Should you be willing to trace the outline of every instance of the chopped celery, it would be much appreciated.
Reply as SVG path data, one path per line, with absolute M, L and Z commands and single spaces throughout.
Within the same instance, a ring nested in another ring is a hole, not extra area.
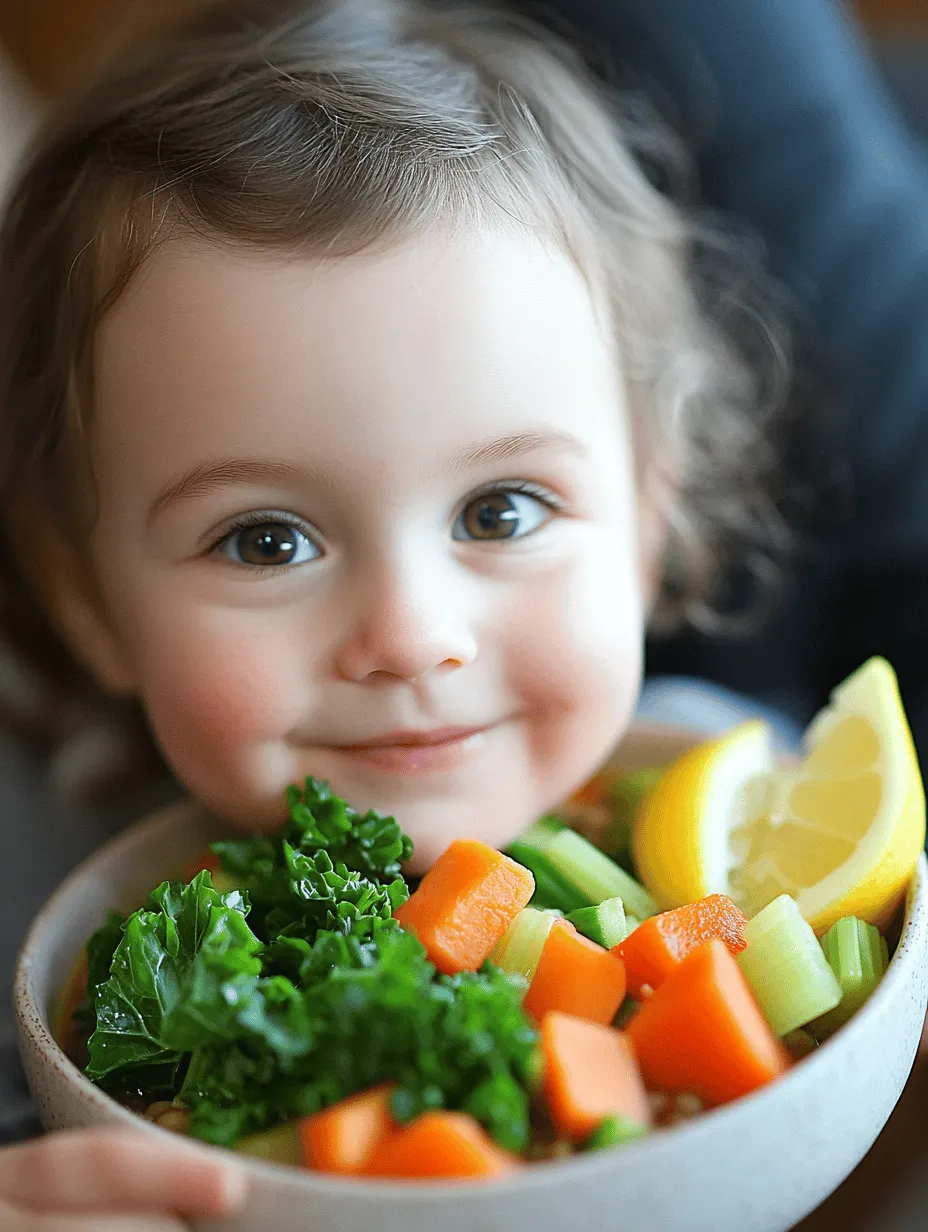
M 544 853 L 552 865 L 578 890 L 587 897 L 590 904 L 597 905 L 609 898 L 621 897 L 625 905 L 640 919 L 658 913 L 657 904 L 645 888 L 591 843 L 573 831 L 565 829 L 548 840 Z
M 630 864 L 630 840 L 633 824 L 643 801 L 665 772 L 661 769 L 643 769 L 615 775 L 610 781 L 608 793 L 611 821 L 603 836 L 601 847 L 606 854 L 624 866 Z
M 810 925 L 802 916 L 796 903 L 789 895 L 781 895 L 749 921 L 745 930 L 746 948 L 736 956 L 740 968 L 751 986 L 772 1029 L 780 1036 L 785 1036 L 835 1007 L 841 999 L 841 988 Z
M 622 942 L 627 935 L 626 920 L 623 903 L 621 897 L 613 897 L 596 906 L 583 908 L 570 913 L 567 918 L 583 935 L 609 950 Z
M 591 905 L 591 899 L 576 889 L 554 866 L 549 859 L 539 848 L 520 839 L 512 842 L 506 850 L 506 854 L 532 872 L 535 880 L 535 891 L 531 903 L 534 907 L 557 909 L 566 913 Z
M 299 1121 L 293 1120 L 279 1125 L 272 1129 L 250 1135 L 239 1140 L 232 1148 L 237 1152 L 270 1162 L 299 1166 L 304 1165 Z
M 856 917 L 844 917 L 836 922 L 821 940 L 821 948 L 837 979 L 842 995 L 838 1005 L 811 1024 L 811 1030 L 817 1039 L 824 1039 L 845 1023 L 864 1003 L 875 989 L 886 970 L 888 955 L 887 943 L 875 927 Z
M 519 912 L 491 955 L 491 961 L 507 973 L 520 976 L 530 983 L 534 975 L 546 941 L 557 917 L 550 912 L 533 908 L 529 906 Z
M 627 910 L 625 911 L 626 933 L 626 938 L 643 922 L 636 916 Z
M 616 1115 L 605 1118 L 584 1144 L 583 1149 L 588 1151 L 599 1150 L 625 1145 L 643 1137 L 649 1133 L 649 1128 L 645 1125 Z
M 795 921 L 797 905 L 792 897 L 787 894 L 781 894 L 765 906 L 762 910 L 755 914 L 746 927 L 745 937 L 748 941 L 758 942 L 766 933 Z
M 535 848 L 540 851 L 544 851 L 549 841 L 556 835 L 567 828 L 566 823 L 554 815 L 546 814 L 527 828 L 523 833 L 519 835 L 517 841 Z

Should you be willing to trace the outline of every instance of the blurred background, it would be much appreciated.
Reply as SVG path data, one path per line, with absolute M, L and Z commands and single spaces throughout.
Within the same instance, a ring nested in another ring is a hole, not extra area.
M 47 98 L 51 100 L 102 53 L 118 53 L 118 48 L 201 4 L 204 0 L 0 0 L 0 195 L 12 174 L 16 159 Z M 77 824 L 52 801 L 40 766 L 25 759 L 0 737 L 0 815 L 0 878 L 0 897 L 7 936 L 17 937 L 59 876 L 104 835 L 105 828 Z M 837 1193 L 793 1232 L 914 1232 L 928 1228 L 928 1056 L 921 1057 L 901 1103 L 867 1160 Z M 911 127 L 928 142 L 928 0 L 834 0 L 847 3 L 862 24 L 874 55 Z M 45 866 L 46 885 L 27 873 L 9 839 L 9 828 L 33 825 L 55 857 Z M 0 1013 L 0 1052 L 13 1045 Z M 0 964 L 7 971 L 13 959 L 3 938 Z M 742 0 L 746 4 L 775 4 L 778 0 Z

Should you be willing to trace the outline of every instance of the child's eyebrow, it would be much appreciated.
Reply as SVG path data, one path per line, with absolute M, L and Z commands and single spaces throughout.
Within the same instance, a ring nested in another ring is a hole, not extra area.
M 147 521 L 149 525 L 170 505 L 184 500 L 198 498 L 213 491 L 239 483 L 292 483 L 306 480 L 306 470 L 285 462 L 266 459 L 246 459 L 227 459 L 216 463 L 202 463 L 193 468 L 178 480 L 163 488 L 153 501 L 148 512 Z
M 505 460 L 538 450 L 555 448 L 561 451 L 586 456 L 587 450 L 579 439 L 566 432 L 552 430 L 523 432 L 504 436 L 458 452 L 451 459 L 447 469 L 453 475 L 478 466 Z

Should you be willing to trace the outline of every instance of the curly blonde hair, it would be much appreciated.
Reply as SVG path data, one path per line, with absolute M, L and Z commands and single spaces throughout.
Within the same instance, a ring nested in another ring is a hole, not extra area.
M 668 138 L 602 86 L 566 44 L 500 8 L 451 7 L 427 0 L 299 0 L 218 0 L 206 13 L 110 67 L 59 111 L 41 135 L 15 190 L 0 238 L 0 636 L 21 687 L 7 689 L 7 718 L 54 748 L 106 721 L 138 755 L 123 767 L 156 766 L 157 755 L 138 708 L 106 699 L 62 641 L 23 567 L 23 509 L 37 510 L 80 549 L 93 522 L 93 479 L 84 442 L 93 412 L 93 346 L 98 326 L 155 246 L 176 227 L 257 248 L 348 254 L 424 228 L 502 216 L 554 236 L 607 295 L 637 438 L 649 455 L 668 457 L 677 480 L 666 498 L 669 535 L 656 622 L 709 621 L 717 582 L 727 563 L 769 542 L 776 524 L 768 494 L 772 433 L 786 365 L 778 334 L 743 298 L 732 260 L 718 273 L 727 244 L 653 186 L 642 166 L 681 166 Z

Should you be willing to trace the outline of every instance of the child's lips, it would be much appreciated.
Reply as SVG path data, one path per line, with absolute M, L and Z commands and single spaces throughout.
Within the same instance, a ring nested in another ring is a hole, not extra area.
M 484 745 L 486 734 L 495 724 L 481 727 L 449 727 L 427 731 L 390 733 L 379 739 L 350 745 L 329 746 L 330 750 L 357 763 L 391 773 L 409 774 L 457 768 Z

